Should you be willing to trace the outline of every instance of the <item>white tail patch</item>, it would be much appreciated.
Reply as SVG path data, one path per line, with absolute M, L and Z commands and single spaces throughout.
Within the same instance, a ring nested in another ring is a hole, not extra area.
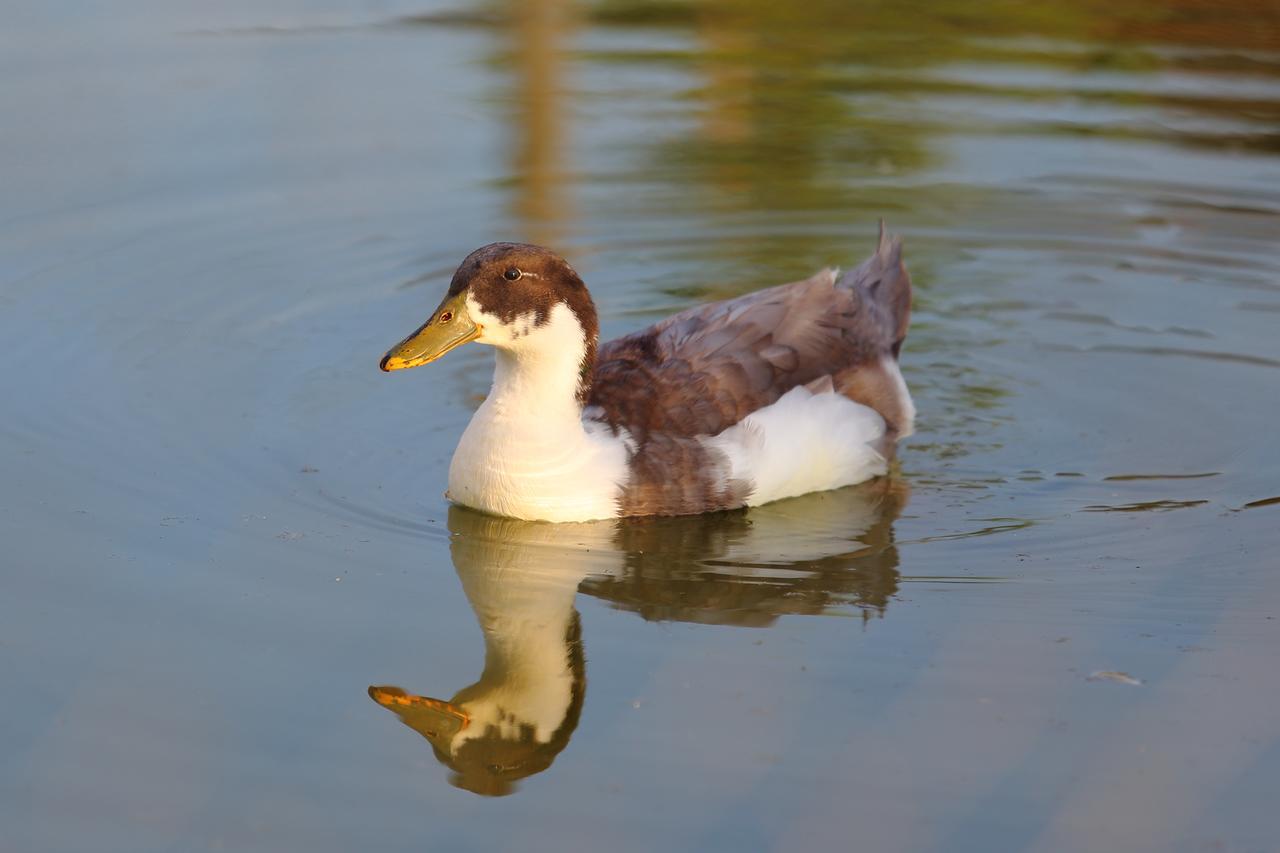
M 755 506 L 789 497 L 855 484 L 887 472 L 887 459 L 873 447 L 885 434 L 885 420 L 874 410 L 837 393 L 822 389 L 817 393 L 801 385 L 706 442 L 725 453 L 730 459 L 733 477 L 747 480 L 755 484 L 746 505 Z

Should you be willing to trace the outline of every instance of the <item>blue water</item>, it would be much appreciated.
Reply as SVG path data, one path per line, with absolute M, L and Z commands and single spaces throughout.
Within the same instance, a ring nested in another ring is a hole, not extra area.
M 1274 850 L 1280 827 L 1272 802 L 1280 781 L 1280 577 L 1277 573 L 1280 393 L 1280 54 L 1267 4 L 1238 1 L 1201 18 L 1194 3 L 1008 7 L 1003 4 L 816 4 L 803 15 L 759 3 L 463 6 L 303 3 L 9 5 L 0 32 L 0 387 L 7 402 L 0 423 L 0 664 L 10 696 L 0 717 L 0 850 L 289 850 Z M 921 415 L 889 480 L 725 517 L 553 529 L 450 511 L 442 496 L 452 446 L 487 388 L 492 354 L 466 347 L 432 367 L 387 377 L 377 359 L 435 307 L 455 264 L 474 247 L 496 239 L 534 239 L 562 250 L 595 293 L 607 338 L 686 307 L 858 261 L 871 250 L 880 216 L 904 239 L 917 302 L 902 364 Z M 525 693 L 536 734 L 477 759 L 439 759 L 428 736 L 369 698 L 370 684 L 446 700 L 473 684 Z

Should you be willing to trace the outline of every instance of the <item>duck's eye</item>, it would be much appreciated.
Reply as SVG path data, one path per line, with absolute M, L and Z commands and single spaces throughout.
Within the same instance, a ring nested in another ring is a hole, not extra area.
M 508 268 L 503 274 L 504 278 L 509 281 L 514 281 L 518 279 L 522 276 L 522 271 L 517 268 Z
M 450 322 L 453 316 L 452 312 L 446 311 L 439 316 L 438 321 L 440 323 L 446 323 Z

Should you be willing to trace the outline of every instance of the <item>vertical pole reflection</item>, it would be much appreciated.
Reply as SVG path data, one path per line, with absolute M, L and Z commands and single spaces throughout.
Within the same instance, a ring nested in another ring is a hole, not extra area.
M 703 14 L 699 19 L 697 35 L 702 47 L 702 68 L 706 85 L 699 132 L 711 150 L 723 153 L 744 145 L 752 137 L 750 94 L 753 90 L 752 68 L 742 57 L 751 55 L 753 46 L 748 35 L 738 29 Z M 707 159 L 710 181 L 720 190 L 734 193 L 748 189 L 741 158 L 719 156 Z
M 571 214 L 563 162 L 567 139 L 563 89 L 564 49 L 573 26 L 573 13 L 568 0 L 509 0 L 513 23 L 514 109 L 511 116 L 516 191 L 512 206 L 527 240 L 546 245 L 557 245 Z

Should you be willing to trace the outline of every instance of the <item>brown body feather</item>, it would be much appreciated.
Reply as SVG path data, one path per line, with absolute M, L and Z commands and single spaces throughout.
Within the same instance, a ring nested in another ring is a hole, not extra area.
M 697 437 L 718 434 L 800 385 L 828 386 L 882 414 L 887 425 L 884 449 L 890 449 L 909 418 L 910 406 L 895 372 L 884 369 L 885 360 L 896 360 L 909 323 L 911 282 L 901 258 L 901 241 L 887 237 L 882 228 L 877 251 L 857 268 L 840 276 L 827 269 L 805 280 L 778 286 L 723 302 L 693 308 L 600 347 L 587 400 L 593 415 L 613 428 L 628 430 L 636 442 L 631 459 L 631 476 L 619 497 L 620 515 L 680 514 L 741 507 L 750 495 L 751 483 L 725 481 L 728 462 L 719 452 L 706 447 Z

